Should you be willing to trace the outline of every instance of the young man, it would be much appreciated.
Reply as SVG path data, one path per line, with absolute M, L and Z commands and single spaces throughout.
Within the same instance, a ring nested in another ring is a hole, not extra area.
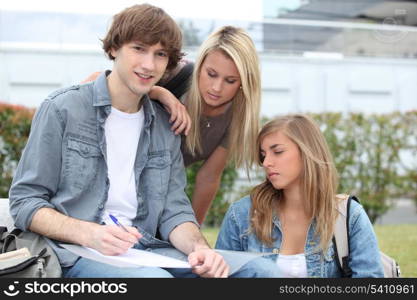
M 66 277 L 171 277 L 170 273 L 160 268 L 118 268 L 79 257 L 57 246 L 57 240 L 93 248 L 104 254 L 115 255 L 123 253 L 139 241 L 139 248 L 149 248 L 172 245 L 187 254 L 196 274 L 206 277 L 227 277 L 228 267 L 222 257 L 211 249 L 198 229 L 192 209 L 184 192 L 185 180 L 183 162 L 180 150 L 180 139 L 170 131 L 169 117 L 163 109 L 149 101 L 147 94 L 168 68 L 174 68 L 181 56 L 182 35 L 177 25 L 162 9 L 149 5 L 136 5 L 123 11 L 114 17 L 113 24 L 103 42 L 103 48 L 114 63 L 113 71 L 104 73 L 93 83 L 59 90 L 48 97 L 39 108 L 33 121 L 31 133 L 17 170 L 10 192 L 11 213 L 18 228 L 34 231 L 49 238 L 59 258 Z M 114 214 L 128 229 L 128 233 L 110 221 L 109 214 Z
M 162 9 L 146 4 L 130 7 L 115 16 L 111 27 L 103 42 L 103 49 L 114 62 L 113 70 L 102 73 L 94 82 L 57 91 L 49 96 L 41 105 L 34 118 L 28 142 L 18 166 L 10 192 L 10 209 L 17 228 L 30 230 L 46 236 L 60 259 L 65 277 L 172 277 L 197 275 L 204 277 L 228 277 L 229 268 L 222 256 L 211 249 L 200 232 L 192 209 L 184 191 L 186 182 L 183 161 L 180 149 L 180 137 L 174 135 L 170 129 L 169 116 L 161 106 L 150 101 L 147 94 L 168 68 L 174 68 L 181 57 L 182 34 L 176 23 Z M 137 268 L 119 268 L 77 256 L 58 246 L 58 242 L 72 243 L 92 248 L 106 255 L 117 255 L 125 252 L 132 246 L 142 249 L 153 249 L 174 247 L 187 255 L 194 274 L 188 271 L 147 267 Z M 260 276 L 265 277 L 273 273 L 252 261 L 236 275 L 243 277 Z M 114 215 L 128 229 L 114 225 L 109 215 Z

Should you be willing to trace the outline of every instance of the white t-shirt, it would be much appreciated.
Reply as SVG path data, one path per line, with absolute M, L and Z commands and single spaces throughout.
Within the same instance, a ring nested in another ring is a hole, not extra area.
M 144 122 L 144 115 L 143 108 L 135 113 L 125 113 L 112 107 L 111 112 L 106 120 L 105 127 L 105 133 L 107 148 L 107 156 L 108 176 L 110 184 L 108 195 L 108 199 L 105 205 L 103 220 L 106 224 L 114 224 L 109 217 L 109 213 L 113 215 L 119 220 L 121 224 L 130 226 L 137 213 L 137 201 L 134 166 L 138 144 Z
M 299 254 L 291 255 L 287 255 L 279 254 L 276 262 L 278 266 L 282 273 L 282 277 L 291 278 L 302 278 L 307 277 L 307 268 L 305 254 L 301 253 Z

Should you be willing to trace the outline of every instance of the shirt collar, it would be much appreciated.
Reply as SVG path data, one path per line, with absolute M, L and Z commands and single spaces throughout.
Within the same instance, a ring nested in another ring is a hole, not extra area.
M 97 107 L 106 106 L 111 106 L 111 99 L 108 88 L 107 83 L 107 77 L 111 72 L 111 70 L 107 70 L 101 73 L 98 78 L 94 82 L 94 91 L 93 106 Z M 144 94 L 142 101 L 142 106 L 144 110 L 145 120 L 145 124 L 149 124 L 154 119 L 155 115 L 155 109 L 154 105 L 147 94 Z
M 110 70 L 106 70 L 106 71 L 101 73 L 98 78 L 94 81 L 93 88 L 94 91 L 93 106 L 102 106 L 111 105 L 111 100 L 107 84 L 107 77 L 111 72 Z

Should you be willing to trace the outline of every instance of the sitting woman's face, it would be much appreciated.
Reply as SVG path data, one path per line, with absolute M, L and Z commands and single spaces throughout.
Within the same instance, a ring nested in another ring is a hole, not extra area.
M 262 163 L 268 180 L 269 180 L 276 189 L 287 189 L 300 184 L 301 172 L 303 168 L 303 165 L 299 148 L 293 141 L 280 131 L 277 131 L 265 136 L 261 143 L 261 157 L 264 159 Z
M 207 107 L 209 109 L 220 109 L 231 101 L 236 94 L 241 84 L 240 76 L 236 66 L 232 59 L 219 50 L 214 50 L 207 55 L 201 67 L 201 70 L 199 76 L 199 88 L 201 95 L 205 102 L 203 106 Z

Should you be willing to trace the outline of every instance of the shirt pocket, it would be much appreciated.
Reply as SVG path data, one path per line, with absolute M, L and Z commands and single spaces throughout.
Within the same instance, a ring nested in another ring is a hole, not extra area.
M 148 200 L 156 197 L 161 199 L 165 199 L 168 189 L 170 177 L 170 173 L 171 159 L 169 151 L 158 151 L 150 154 L 144 168 L 141 177 L 143 182 L 143 188 Z
M 96 178 L 99 158 L 101 157 L 101 153 L 100 149 L 96 146 L 86 142 L 69 138 L 67 145 L 67 153 L 65 163 L 65 174 L 67 179 L 72 187 L 83 190 L 91 186 L 92 181 Z

